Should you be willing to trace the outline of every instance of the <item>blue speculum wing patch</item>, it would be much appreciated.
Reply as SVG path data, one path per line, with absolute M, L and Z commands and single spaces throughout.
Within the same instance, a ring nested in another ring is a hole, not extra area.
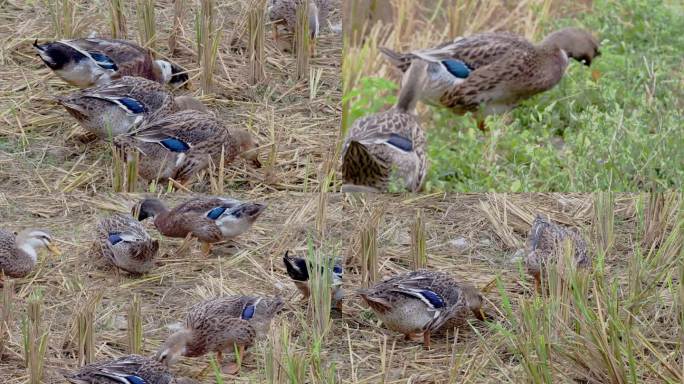
M 129 97 L 123 97 L 118 99 L 119 102 L 126 107 L 126 109 L 130 111 L 131 113 L 138 114 L 143 113 L 145 112 L 145 108 L 143 104 L 139 102 L 139 101 Z
M 89 53 L 99 66 L 105 69 L 106 69 L 115 71 L 119 69 L 112 59 L 105 55 L 101 53 L 97 52 L 89 52 Z
M 244 320 L 248 320 L 252 318 L 254 314 L 255 310 L 255 306 L 253 305 L 248 305 L 243 309 L 241 317 Z
M 218 219 L 225 211 L 227 209 L 224 207 L 215 207 L 217 208 L 213 208 L 207 215 L 208 218 L 214 220 Z
M 448 72 L 458 78 L 464 79 L 468 77 L 471 71 L 471 69 L 463 62 L 459 60 L 451 59 L 442 61 L 443 66 L 444 65 Z
M 428 290 L 423 290 L 419 293 L 430 302 L 434 308 L 441 308 L 445 306 L 445 304 L 443 300 L 439 295 L 432 291 Z
M 387 141 L 387 143 L 391 145 L 404 151 L 409 152 L 413 149 L 412 141 L 409 139 L 394 133 L 392 133 Z
M 169 138 L 167 139 L 161 140 L 160 142 L 164 147 L 172 152 L 185 152 L 189 150 L 190 146 L 186 143 L 178 139 L 174 138 Z
M 108 236 L 108 241 L 111 243 L 109 244 L 115 245 L 123 240 L 120 235 L 119 233 L 110 233 Z

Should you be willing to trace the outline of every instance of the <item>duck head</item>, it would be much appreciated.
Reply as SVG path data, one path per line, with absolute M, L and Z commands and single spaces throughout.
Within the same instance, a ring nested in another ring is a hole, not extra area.
M 590 66 L 593 60 L 600 55 L 599 44 L 598 40 L 588 31 L 578 28 L 565 28 L 549 34 L 542 42 L 542 45 L 552 45 L 557 47 L 564 51 L 568 57 L 572 58 L 582 63 L 587 66 Z

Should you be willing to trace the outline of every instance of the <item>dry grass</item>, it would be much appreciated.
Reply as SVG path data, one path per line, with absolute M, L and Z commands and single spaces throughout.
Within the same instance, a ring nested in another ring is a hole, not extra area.
M 595 259 L 596 269 L 585 289 L 590 293 L 584 302 L 565 294 L 561 300 L 579 300 L 572 306 L 557 304 L 566 310 L 548 312 L 557 297 L 542 299 L 534 294 L 534 283 L 520 272 L 519 248 L 508 244 L 524 244 L 532 216 L 538 211 L 551 216 L 555 221 L 579 227 L 590 240 L 591 253 L 597 256 L 595 195 L 544 194 L 532 195 L 440 195 L 405 198 L 400 196 L 364 197 L 328 193 L 325 203 L 325 235 L 321 238 L 313 216 L 319 212 L 320 195 L 280 192 L 263 195 L 259 190 L 235 193 L 238 198 L 258 200 L 270 205 L 253 229 L 233 243 L 217 246 L 212 257 L 203 258 L 195 241 L 162 238 L 152 229 L 153 236 L 162 239 L 160 264 L 148 275 L 136 278 L 97 265 L 90 254 L 91 229 L 99 217 L 113 211 L 127 211 L 142 195 L 94 195 L 82 192 L 47 196 L 18 193 L 0 196 L 0 227 L 17 229 L 39 225 L 53 232 L 64 252 L 62 257 L 43 256 L 33 276 L 17 280 L 16 308 L 25 308 L 30 293 L 39 288 L 44 291 L 42 323 L 49 334 L 44 371 L 49 383 L 58 382 L 57 368 L 77 365 L 76 345 L 66 343 L 80 292 L 104 292 L 94 318 L 96 359 L 115 357 L 128 351 L 132 299 L 138 295 L 141 304 L 142 354 L 151 355 L 169 333 L 165 326 L 181 321 L 189 305 L 212 295 L 233 293 L 283 295 L 289 302 L 284 313 L 275 322 L 270 340 L 265 340 L 245 356 L 240 381 L 288 382 L 282 377 L 305 377 L 312 382 L 327 382 L 325 376 L 339 382 L 449 382 L 529 382 L 528 368 L 544 373 L 538 362 L 538 338 L 553 336 L 551 347 L 555 369 L 547 373 L 561 383 L 572 377 L 596 382 L 605 369 L 598 357 L 579 359 L 584 349 L 600 354 L 602 342 L 611 342 L 613 336 L 589 333 L 577 339 L 572 327 L 595 323 L 595 332 L 619 330 L 620 319 L 629 319 L 639 382 L 662 382 L 660 377 L 676 378 L 669 370 L 681 364 L 679 347 L 674 341 L 681 312 L 675 303 L 681 283 L 682 196 L 668 195 L 670 211 L 664 213 L 663 244 L 654 252 L 642 253 L 639 245 L 644 232 L 641 218 L 650 198 L 646 195 L 614 195 L 614 245 L 609 255 Z M 362 285 L 362 259 L 357 241 L 359 226 L 371 217 L 377 219 L 377 262 L 379 279 L 412 269 L 412 233 L 418 209 L 424 224 L 428 268 L 443 270 L 480 287 L 499 277 L 499 290 L 487 292 L 485 309 L 494 319 L 490 326 L 476 322 L 459 330 L 455 340 L 452 332 L 435 338 L 430 352 L 381 327 L 353 291 Z M 309 253 L 311 261 L 319 263 L 328 256 L 340 256 L 346 261 L 345 286 L 347 297 L 343 316 L 334 314 L 329 332 L 323 304 L 330 299 L 322 296 L 310 316 L 280 262 L 286 248 L 300 255 Z M 24 380 L 19 314 L 15 318 L 0 369 L 10 374 L 7 383 L 18 384 Z M 216 382 L 206 359 L 184 359 L 175 371 L 211 383 Z M 604 295 L 626 305 L 615 314 L 602 312 Z M 584 308 L 592 323 L 574 319 L 574 308 Z M 546 320 L 555 313 L 565 314 L 567 327 Z M 168 196 L 171 206 L 185 198 L 182 194 Z M 525 345 L 533 349 L 527 355 L 520 351 Z M 620 365 L 620 350 L 614 359 Z M 379 216 L 380 199 L 384 214 Z M 570 340 L 577 349 L 567 348 Z M 541 327 L 548 333 L 535 333 Z

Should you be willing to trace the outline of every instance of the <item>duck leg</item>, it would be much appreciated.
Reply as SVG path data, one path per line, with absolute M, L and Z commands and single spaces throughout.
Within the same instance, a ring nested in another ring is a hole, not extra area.
M 231 362 L 222 367 L 222 372 L 227 374 L 234 375 L 238 374 L 240 370 L 241 366 L 242 359 L 244 354 L 244 349 L 245 349 L 244 345 L 238 345 L 238 350 L 236 356 L 236 362 Z
M 211 243 L 203 242 L 201 244 L 201 248 L 203 255 L 208 256 L 211 254 L 212 246 L 212 244 Z

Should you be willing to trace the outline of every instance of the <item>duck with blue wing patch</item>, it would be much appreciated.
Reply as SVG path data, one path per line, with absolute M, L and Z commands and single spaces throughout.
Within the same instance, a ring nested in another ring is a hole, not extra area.
M 175 113 L 150 121 L 135 131 L 118 137 L 114 141 L 115 145 L 121 148 L 130 148 L 139 152 L 138 174 L 143 180 L 165 183 L 172 179 L 184 185 L 188 184 L 197 173 L 207 168 L 212 160 L 217 165 L 223 152 L 225 164 L 231 164 L 239 155 L 250 160 L 255 167 L 259 167 L 257 147 L 253 137 L 248 131 L 240 129 L 227 130 L 221 122 L 211 115 L 197 111 L 188 110 Z
M 202 243 L 202 250 L 207 256 L 211 251 L 211 244 L 232 239 L 249 230 L 266 207 L 263 203 L 244 202 L 230 198 L 203 196 L 192 198 L 170 210 L 160 200 L 152 198 L 145 199 L 135 206 L 132 212 L 138 212 L 138 220 L 143 220 L 147 218 L 153 218 L 155 226 L 163 235 L 171 237 L 184 238 L 190 233 Z
M 34 48 L 43 62 L 61 78 L 70 84 L 82 88 L 105 84 L 125 76 L 138 76 L 162 84 L 170 84 L 177 87 L 187 84 L 189 77 L 184 69 L 165 60 L 154 60 L 152 53 L 148 50 L 128 41 L 120 40 L 93 38 L 64 40 L 39 44 L 34 41 Z
M 129 215 L 121 214 L 115 214 L 101 219 L 96 228 L 95 250 L 110 264 L 120 269 L 133 274 L 143 274 L 149 272 L 154 266 L 159 247 L 158 241 L 151 238 L 141 223 Z
M 290 255 L 286 250 L 283 260 L 288 275 L 293 281 L 295 285 L 302 294 L 304 301 L 308 301 L 310 296 L 309 279 L 309 273 L 306 259 Z M 342 287 L 342 281 L 344 270 L 339 260 L 336 259 L 331 267 L 331 286 L 332 292 L 331 299 L 333 307 L 342 312 L 344 293 Z M 320 268 L 322 274 L 323 265 Z
M 156 358 L 165 365 L 172 366 L 181 356 L 192 357 L 198 357 L 212 352 L 216 353 L 217 362 L 225 373 L 235 374 L 239 371 L 241 359 L 244 355 L 244 349 L 253 344 L 257 337 L 262 337 L 267 334 L 271 321 L 282 309 L 284 302 L 281 298 L 268 298 L 245 296 L 229 296 L 207 300 L 192 306 L 188 311 L 183 328 L 170 335 L 158 351 Z M 240 357 L 236 363 L 229 363 L 223 366 L 223 353 L 233 353 L 237 347 Z
M 345 140 L 342 152 L 342 171 L 344 182 L 342 192 L 361 192 L 365 191 L 384 192 L 388 190 L 393 176 L 400 180 L 401 187 L 413 192 L 420 191 L 427 172 L 427 164 L 425 136 L 417 117 L 414 113 L 419 89 L 423 86 L 427 73 L 427 63 L 419 62 L 407 72 L 396 105 L 388 111 L 361 118 L 354 122 Z
M 197 384 L 197 382 L 187 378 L 177 377 L 166 367 L 162 364 L 152 359 L 138 355 L 126 355 L 112 360 L 94 363 L 82 367 L 77 371 L 63 374 L 66 380 L 73 384 Z
M 462 325 L 471 314 L 483 321 L 484 317 L 481 309 L 482 303 L 481 293 L 474 287 L 468 284 L 460 283 L 446 273 L 426 270 L 418 270 L 393 277 L 366 289 L 359 290 L 359 294 L 383 323 L 390 329 L 404 334 L 407 340 L 422 334 L 425 349 L 430 347 L 430 335 L 441 328 L 452 328 Z
M 432 48 L 403 53 L 398 53 L 386 48 L 380 49 L 390 62 L 403 72 L 407 72 L 412 62 L 419 60 L 429 63 L 429 75 L 425 86 L 419 90 L 419 99 L 427 103 L 444 106 L 459 114 L 478 111 L 485 115 L 503 113 L 515 107 L 520 101 L 552 88 L 561 80 L 568 65 L 568 58 L 573 58 L 588 66 L 600 54 L 598 40 L 588 31 L 577 28 L 564 28 L 549 35 L 540 43 L 534 44 L 522 37 L 508 33 L 483 33 L 459 38 Z
M 113 137 L 127 133 L 152 116 L 157 117 L 168 115 L 179 110 L 171 93 L 158 83 L 138 77 L 125 77 L 104 85 L 75 92 L 57 98 L 57 102 L 65 108 L 78 122 L 85 129 L 103 139 Z

